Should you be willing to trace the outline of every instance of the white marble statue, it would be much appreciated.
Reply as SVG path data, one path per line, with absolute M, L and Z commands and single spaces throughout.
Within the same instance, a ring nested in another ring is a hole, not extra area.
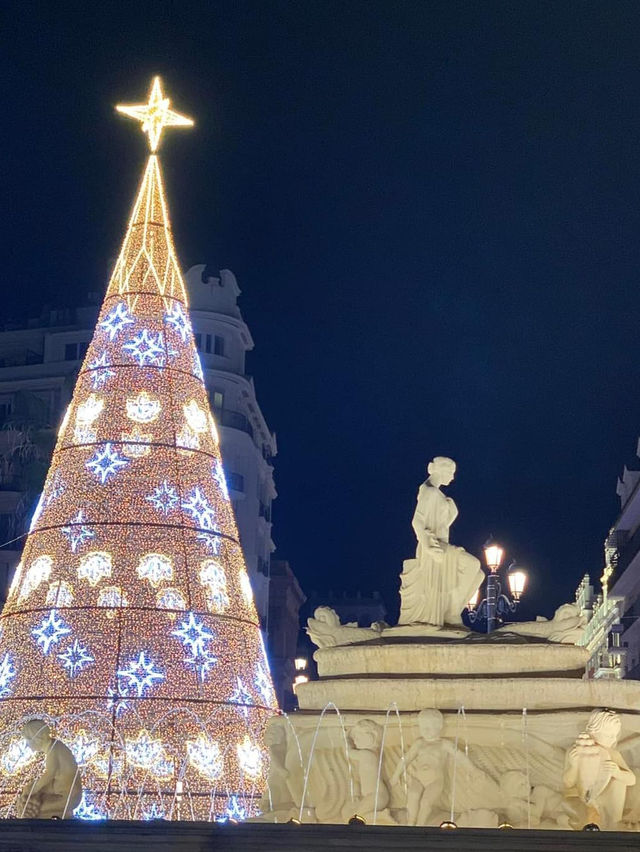
M 46 722 L 40 719 L 32 719 L 25 723 L 22 730 L 23 736 L 32 750 L 45 755 L 44 772 L 34 781 L 29 781 L 22 790 L 19 796 L 17 806 L 17 817 L 47 819 L 56 817 L 70 819 L 82 798 L 81 778 L 75 757 L 68 747 L 58 739 L 54 739 Z
M 575 644 L 583 637 L 585 628 L 588 618 L 586 613 L 582 613 L 580 607 L 576 604 L 564 604 L 555 611 L 553 618 L 549 620 L 540 616 L 533 622 L 525 622 L 507 623 L 495 632 L 500 632 L 545 639 L 554 643 L 569 644 Z
M 420 486 L 412 524 L 417 540 L 416 558 L 404 561 L 401 577 L 401 608 L 399 624 L 425 623 L 438 626 L 462 624 L 461 614 L 469 600 L 485 579 L 478 558 L 449 543 L 449 529 L 459 513 L 453 500 L 441 492 L 441 487 L 450 484 L 454 477 L 456 469 L 455 462 L 445 457 L 436 457 L 427 465 L 428 479 Z
M 418 713 L 417 720 L 419 735 L 407 752 L 398 762 L 389 782 L 392 787 L 397 784 L 405 771 L 407 775 L 407 825 L 428 825 L 434 822 L 434 817 L 445 804 L 443 798 L 449 783 L 453 758 L 457 755 L 454 743 L 441 737 L 444 720 L 441 712 L 434 709 L 426 709 Z M 457 757 L 461 768 L 464 765 L 471 767 L 470 761 L 459 751 Z
M 380 751 L 382 740 L 382 727 L 371 719 L 362 719 L 354 725 L 349 733 L 349 739 L 352 747 L 349 748 L 349 757 L 352 767 L 355 771 L 355 802 L 347 802 L 343 809 L 343 816 L 346 821 L 355 813 L 361 816 L 368 822 L 372 821 L 375 813 L 376 824 L 396 824 L 388 810 L 390 795 L 388 786 L 383 776 L 378 779 L 380 764 Z
M 579 735 L 573 746 L 567 752 L 563 778 L 567 799 L 577 798 L 585 805 L 586 813 L 582 818 L 587 822 L 594 822 L 602 828 L 613 829 L 619 825 L 622 819 L 628 787 L 635 784 L 636 778 L 617 748 L 621 727 L 621 720 L 616 712 L 608 710 L 594 710 L 589 717 L 585 731 Z
M 355 644 L 379 638 L 382 630 L 386 625 L 381 622 L 376 622 L 369 628 L 360 628 L 355 622 L 342 625 L 339 616 L 331 607 L 322 606 L 315 609 L 313 617 L 308 619 L 306 631 L 312 641 L 317 647 L 322 648 Z

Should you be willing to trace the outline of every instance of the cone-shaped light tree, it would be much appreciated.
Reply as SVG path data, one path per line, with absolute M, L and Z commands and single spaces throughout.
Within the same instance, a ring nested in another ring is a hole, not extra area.
M 35 762 L 20 740 L 20 721 L 37 716 L 52 722 L 57 733 L 73 750 L 81 767 L 85 792 L 80 815 L 131 818 L 158 816 L 202 819 L 251 814 L 264 785 L 265 761 L 262 738 L 265 722 L 277 707 L 253 598 L 225 480 L 217 434 L 190 323 L 185 286 L 177 263 L 156 149 L 164 126 L 192 124 L 170 108 L 156 77 L 147 105 L 117 107 L 119 111 L 140 120 L 151 150 L 118 260 L 68 409 L 61 426 L 52 462 L 0 623 L 0 802 L 7 810 Z

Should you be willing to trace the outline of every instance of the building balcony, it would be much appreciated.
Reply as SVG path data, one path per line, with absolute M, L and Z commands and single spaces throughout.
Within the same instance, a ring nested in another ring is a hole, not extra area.
M 243 413 L 225 409 L 215 411 L 215 418 L 218 425 L 236 429 L 245 432 L 253 439 L 253 429 L 248 419 Z

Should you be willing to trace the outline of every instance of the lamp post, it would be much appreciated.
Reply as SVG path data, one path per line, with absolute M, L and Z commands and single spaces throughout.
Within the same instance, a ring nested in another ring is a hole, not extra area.
M 496 628 L 498 620 L 509 613 L 514 613 L 526 586 L 527 576 L 525 571 L 512 562 L 507 570 L 507 579 L 510 595 L 503 594 L 499 571 L 504 557 L 504 548 L 491 540 L 484 546 L 484 554 L 487 567 L 486 597 L 479 601 L 480 591 L 476 591 L 468 603 L 468 617 L 471 625 L 486 619 L 486 632 L 490 633 Z

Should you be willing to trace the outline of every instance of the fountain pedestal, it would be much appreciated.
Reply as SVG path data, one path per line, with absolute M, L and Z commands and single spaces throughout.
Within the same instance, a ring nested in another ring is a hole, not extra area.
M 322 823 L 345 822 L 345 814 L 369 808 L 368 818 L 378 820 L 374 797 L 362 795 L 367 780 L 359 777 L 358 744 L 352 732 L 366 719 L 380 730 L 373 750 L 378 757 L 379 774 L 375 788 L 389 790 L 384 820 L 407 825 L 418 818 L 410 806 L 411 790 L 433 801 L 427 824 L 437 825 L 451 818 L 460 825 L 492 828 L 505 821 L 521 827 L 568 828 L 576 810 L 565 798 L 563 782 L 565 755 L 584 727 L 593 707 L 608 707 L 621 715 L 623 734 L 619 747 L 630 764 L 640 765 L 640 683 L 631 681 L 585 680 L 583 676 L 587 653 L 584 648 L 505 634 L 463 634 L 449 638 L 411 636 L 393 629 L 383 631 L 379 638 L 360 643 L 321 648 L 314 654 L 320 679 L 297 686 L 299 713 L 275 718 L 268 725 L 275 790 L 263 800 L 264 818 L 281 821 L 293 815 Z M 630 787 L 625 812 L 626 828 L 640 822 L 640 796 Z M 430 710 L 442 713 L 441 729 L 434 734 L 420 733 Z M 430 762 L 440 767 L 438 780 L 430 781 Z M 408 760 L 398 770 L 404 754 Z

